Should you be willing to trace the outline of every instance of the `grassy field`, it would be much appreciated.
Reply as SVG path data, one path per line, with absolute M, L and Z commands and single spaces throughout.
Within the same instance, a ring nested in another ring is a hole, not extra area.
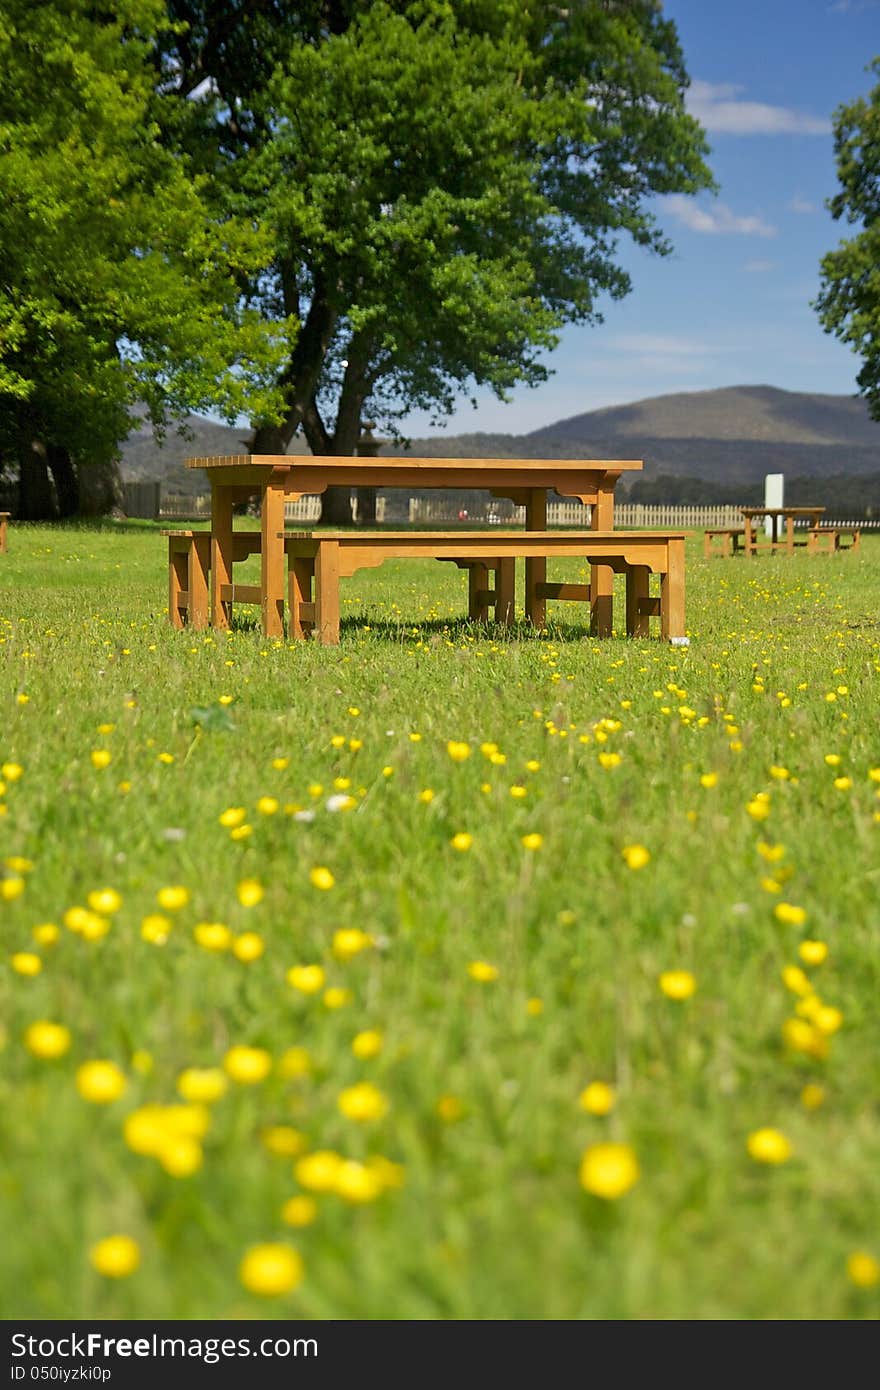
M 0 566 L 0 1046 L 0 1315 L 9 1318 L 876 1318 L 880 1310 L 880 719 L 880 539 L 869 537 L 858 554 L 703 561 L 694 540 L 688 562 L 688 648 L 586 636 L 570 604 L 545 634 L 468 628 L 463 575 L 447 565 L 400 563 L 346 581 L 340 648 L 265 641 L 246 617 L 231 634 L 174 633 L 167 622 L 164 542 L 150 526 L 87 530 L 15 527 Z

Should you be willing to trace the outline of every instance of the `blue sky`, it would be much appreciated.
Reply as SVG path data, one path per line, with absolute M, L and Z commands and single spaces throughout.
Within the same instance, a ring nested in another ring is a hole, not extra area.
M 554 373 L 542 387 L 514 391 L 508 405 L 481 393 L 477 411 L 464 401 L 446 427 L 452 433 L 480 430 L 522 433 L 585 411 L 666 393 L 762 383 L 795 391 L 854 394 L 858 358 L 822 331 L 809 301 L 817 294 L 820 258 L 847 234 L 845 225 L 834 222 L 824 202 L 837 191 L 831 120 L 836 107 L 870 91 L 874 81 L 865 68 L 880 51 L 880 0 L 666 0 L 664 11 L 676 23 L 692 84 L 687 105 L 703 124 L 712 147 L 709 162 L 719 187 L 718 194 L 656 199 L 653 206 L 675 250 L 670 257 L 654 257 L 621 242 L 620 261 L 632 276 L 633 290 L 624 301 L 605 303 L 603 325 L 568 330 L 547 361 Z M 404 426 L 411 435 L 438 433 L 425 414 L 413 414 Z

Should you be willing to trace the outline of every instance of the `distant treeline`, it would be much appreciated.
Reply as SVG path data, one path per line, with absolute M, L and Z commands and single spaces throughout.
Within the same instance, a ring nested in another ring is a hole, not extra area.
M 803 476 L 784 476 L 784 499 L 787 505 L 824 505 L 829 513 L 850 518 L 880 516 L 880 473 L 863 475 L 836 474 L 823 478 Z M 763 483 L 724 482 L 669 474 L 638 478 L 628 490 L 626 500 L 634 503 L 667 505 L 676 504 L 709 505 L 762 505 L 764 497 Z

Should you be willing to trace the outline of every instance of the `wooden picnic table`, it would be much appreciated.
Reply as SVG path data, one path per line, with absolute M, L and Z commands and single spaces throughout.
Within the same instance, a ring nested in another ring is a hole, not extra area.
M 592 506 L 591 529 L 606 531 L 614 526 L 614 490 L 622 472 L 642 469 L 642 460 L 487 459 L 290 455 L 192 456 L 186 467 L 204 469 L 211 485 L 210 622 L 217 628 L 229 627 L 231 608 L 229 600 L 234 554 L 233 508 L 257 495 L 260 499 L 261 533 L 261 600 L 263 632 L 268 636 L 282 636 L 286 579 L 286 562 L 283 538 L 285 502 L 324 492 L 329 486 L 470 489 L 488 489 L 493 495 L 526 507 L 525 528 L 530 531 L 545 531 L 548 490 Z M 591 567 L 592 621 L 598 631 L 610 630 L 614 570 L 602 564 Z M 546 579 L 546 557 L 528 558 L 527 588 L 531 590 Z
M 809 529 L 808 546 L 813 535 L 819 526 L 821 518 L 826 510 L 824 506 L 795 506 L 777 508 L 755 507 L 746 507 L 741 509 L 744 520 L 744 548 L 746 556 L 758 554 L 757 538 L 754 521 L 770 518 L 771 524 L 771 551 L 781 549 L 792 555 L 795 549 L 794 529 L 796 520 L 805 520 Z M 783 539 L 779 537 L 780 521 L 785 523 L 785 533 Z

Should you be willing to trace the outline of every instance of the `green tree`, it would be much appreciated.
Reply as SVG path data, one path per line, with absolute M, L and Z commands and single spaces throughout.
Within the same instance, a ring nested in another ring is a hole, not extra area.
M 695 191 L 711 184 L 702 132 L 683 107 L 687 78 L 675 28 L 654 0 L 573 0 L 565 7 L 539 0 L 488 0 L 285 4 L 283 0 L 171 1 L 174 24 L 157 49 L 161 91 L 179 99 L 166 135 L 210 176 L 217 215 L 250 216 L 272 239 L 271 263 L 250 283 L 248 301 L 269 324 L 298 326 L 277 383 L 285 398 L 280 414 L 253 415 L 255 452 L 283 452 L 298 430 L 316 453 L 352 454 L 367 416 L 394 433 L 412 408 L 429 408 L 442 418 L 462 391 L 487 385 L 501 397 L 517 382 L 539 383 L 548 375 L 541 354 L 554 346 L 564 323 L 598 321 L 600 296 L 621 297 L 631 284 L 614 258 L 621 233 L 661 255 L 669 249 L 646 202 L 652 194 Z
M 834 142 L 840 191 L 827 203 L 835 220 L 845 219 L 851 225 L 861 224 L 861 229 L 822 258 L 821 265 L 821 292 L 815 303 L 824 331 L 834 334 L 863 359 L 857 379 L 861 394 L 866 398 L 872 417 L 880 421 L 880 82 L 867 96 L 837 110 L 834 121 Z M 876 58 L 868 70 L 880 76 L 880 58 Z
M 271 341 L 282 329 L 285 354 L 292 328 L 242 306 L 241 289 L 267 260 L 269 243 L 251 222 L 207 209 L 201 180 L 190 177 L 185 160 L 159 140 L 151 54 L 166 13 L 161 0 L 125 0 L 105 8 L 79 0 L 3 0 L 0 23 L 0 466 L 19 481 L 20 514 L 32 517 L 109 509 L 116 497 L 116 449 L 131 427 L 130 409 L 143 402 L 158 429 L 187 410 L 213 408 L 234 419 L 243 408 L 270 411 L 280 359 Z

